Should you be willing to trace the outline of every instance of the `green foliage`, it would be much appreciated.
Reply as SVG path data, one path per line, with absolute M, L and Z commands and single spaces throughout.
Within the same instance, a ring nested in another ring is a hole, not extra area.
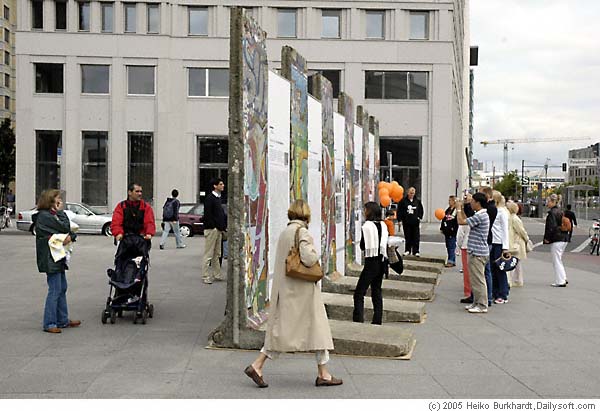
M 5 118 L 0 127 L 0 182 L 5 188 L 15 178 L 15 171 L 16 149 L 15 145 L 16 141 L 14 132 L 11 126 L 11 119 Z
M 494 189 L 501 192 L 507 200 L 510 196 L 514 198 L 520 197 L 521 190 L 520 178 L 515 171 L 507 173 L 499 183 L 495 184 Z

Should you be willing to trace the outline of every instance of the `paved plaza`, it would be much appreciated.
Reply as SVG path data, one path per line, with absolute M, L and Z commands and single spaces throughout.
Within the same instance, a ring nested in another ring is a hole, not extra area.
M 41 332 L 41 320 L 46 292 L 45 276 L 37 273 L 33 236 L 13 230 L 0 232 L 0 398 L 419 398 L 600 398 L 600 258 L 581 253 L 567 253 L 565 258 L 569 282 L 568 288 L 552 288 L 553 276 L 549 254 L 539 246 L 525 263 L 525 287 L 511 290 L 509 304 L 493 307 L 487 315 L 469 315 L 458 302 L 462 293 L 462 276 L 457 269 L 446 270 L 440 278 L 434 301 L 427 303 L 427 320 L 421 324 L 397 324 L 414 330 L 417 342 L 411 361 L 332 356 L 330 367 L 333 374 L 345 381 L 341 387 L 314 388 L 316 370 L 312 354 L 285 355 L 265 367 L 265 378 L 271 387 L 260 391 L 241 371 L 256 357 L 256 352 L 206 349 L 207 335 L 224 317 L 226 283 L 202 284 L 200 273 L 203 237 L 189 238 L 187 249 L 175 250 L 173 238 L 164 251 L 158 250 L 158 237 L 151 252 L 150 297 L 156 308 L 155 317 L 145 325 L 134 325 L 129 314 L 115 324 L 101 325 L 100 318 L 108 292 L 106 269 L 111 266 L 115 250 L 111 239 L 102 236 L 80 235 L 69 274 L 68 298 L 71 318 L 84 321 L 79 329 L 66 329 L 60 336 Z M 435 225 L 424 227 L 423 253 L 443 255 L 444 249 Z M 525 224 L 534 239 L 543 228 L 538 220 L 530 220 Z

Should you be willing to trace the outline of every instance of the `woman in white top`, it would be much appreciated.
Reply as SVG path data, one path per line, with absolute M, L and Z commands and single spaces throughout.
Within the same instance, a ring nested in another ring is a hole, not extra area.
M 506 272 L 499 269 L 494 262 L 503 255 L 508 255 L 509 245 L 509 213 L 506 207 L 505 197 L 498 191 L 494 190 L 492 197 L 496 205 L 498 211 L 497 216 L 492 227 L 492 246 L 490 256 L 490 262 L 492 274 L 492 296 L 495 304 L 503 304 L 507 302 L 510 288 L 507 277 Z
M 518 214 L 519 207 L 515 202 L 509 201 L 506 206 L 510 213 L 509 220 L 509 228 L 510 246 L 509 250 L 511 254 L 519 258 L 519 262 L 515 269 L 510 272 L 510 286 L 519 287 L 523 287 L 523 260 L 527 258 L 527 245 L 530 240 L 521 220 Z

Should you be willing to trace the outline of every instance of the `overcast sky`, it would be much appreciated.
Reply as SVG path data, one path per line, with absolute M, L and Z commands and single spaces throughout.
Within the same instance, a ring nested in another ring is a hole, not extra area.
M 521 159 L 528 164 L 543 164 L 548 156 L 551 164 L 560 164 L 567 161 L 569 149 L 584 147 L 600 141 L 600 0 L 471 0 L 471 45 L 479 45 L 479 66 L 475 67 L 474 138 L 474 157 L 487 162 L 490 170 L 492 160 L 497 170 L 503 171 L 502 145 L 481 146 L 481 140 L 541 138 L 562 138 L 559 142 L 516 144 L 509 149 L 509 169 L 521 169 Z M 569 138 L 587 137 L 591 139 L 574 141 Z

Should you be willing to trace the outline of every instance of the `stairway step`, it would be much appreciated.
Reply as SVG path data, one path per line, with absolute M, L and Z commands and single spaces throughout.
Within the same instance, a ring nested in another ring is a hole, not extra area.
M 383 306 L 383 322 L 414 322 L 418 323 L 423 321 L 425 316 L 425 303 L 416 301 L 412 301 L 388 299 L 384 299 Z M 326 307 L 328 318 L 338 320 L 352 321 L 352 316 L 354 305 L 353 296 L 344 294 L 322 293 L 323 301 Z M 365 310 L 364 315 L 365 321 L 369 321 L 373 315 L 373 306 L 370 298 L 365 298 Z
M 434 284 L 417 283 L 405 281 L 387 280 L 383 280 L 382 289 L 382 294 L 384 298 L 407 300 L 432 300 L 434 295 Z M 357 277 L 343 276 L 334 281 L 323 279 L 323 291 L 328 292 L 342 294 L 353 294 L 358 281 Z
M 422 271 L 433 272 L 439 274 L 443 272 L 445 263 L 432 262 L 416 260 L 408 259 L 404 261 L 404 266 L 405 270 Z
M 393 269 L 390 269 L 389 276 L 389 280 L 412 282 L 416 283 L 437 284 L 438 280 L 439 274 L 432 272 L 425 272 L 409 270 L 405 270 L 401 275 L 397 274 Z M 362 270 L 362 266 L 354 265 L 349 265 L 346 271 L 346 275 L 350 277 L 359 277 Z
M 410 256 L 403 256 L 403 258 L 406 262 L 407 260 L 414 261 L 429 262 L 441 264 L 445 264 L 446 262 L 446 257 L 430 255 L 422 255 L 418 257 L 412 255 L 408 255 Z

